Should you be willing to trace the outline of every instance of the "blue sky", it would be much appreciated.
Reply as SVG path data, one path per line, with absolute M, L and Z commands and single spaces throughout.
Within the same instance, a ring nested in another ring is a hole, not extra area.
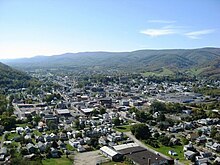
M 52 55 L 70 52 L 99 51 L 129 51 L 141 49 L 156 49 L 179 48 L 194 48 L 210 46 L 215 47 L 220 47 L 220 0 L 157 0 L 65 0 L 0 0 L 0 58 L 10 58 L 29 57 L 37 55 Z

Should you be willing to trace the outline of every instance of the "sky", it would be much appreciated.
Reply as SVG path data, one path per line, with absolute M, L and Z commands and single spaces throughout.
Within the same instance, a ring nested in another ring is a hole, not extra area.
M 127 0 L 0 0 L 0 59 L 28 57 L 39 55 L 55 55 L 70 52 L 101 51 L 111 51 L 115 52 L 122 51 L 130 51 L 142 49 L 163 49 L 213 47 L 220 47 L 220 0 Z

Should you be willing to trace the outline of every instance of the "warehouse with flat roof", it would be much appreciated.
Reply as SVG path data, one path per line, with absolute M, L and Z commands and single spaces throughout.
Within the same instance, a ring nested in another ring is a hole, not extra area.
M 123 155 L 122 155 L 116 151 L 110 148 L 111 147 L 104 146 L 100 148 L 100 152 L 104 155 L 110 159 L 114 161 L 121 161 L 123 157 Z

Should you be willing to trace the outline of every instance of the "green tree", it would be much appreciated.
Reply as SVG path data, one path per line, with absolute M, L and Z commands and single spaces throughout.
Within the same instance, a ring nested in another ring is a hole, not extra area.
M 57 124 L 53 121 L 49 121 L 48 124 L 47 124 L 49 129 L 52 130 L 57 130 Z
M 157 116 L 157 121 L 165 121 L 166 119 L 166 118 L 164 114 L 165 113 L 160 113 L 158 117 Z
M 16 120 L 14 116 L 10 116 L 10 117 L 2 115 L 1 117 L 0 124 L 4 126 L 5 130 L 9 131 L 13 128 L 15 128 L 16 122 Z
M 161 143 L 162 144 L 166 146 L 169 146 L 170 145 L 169 141 L 170 143 L 170 138 L 167 136 L 161 136 L 160 135 L 159 140 Z
M 118 117 L 113 119 L 113 123 L 115 126 L 119 126 L 121 123 L 120 119 Z
M 102 115 L 106 113 L 106 109 L 105 108 L 101 108 L 100 111 L 101 116 Z
M 201 132 L 203 131 L 199 129 L 198 131 L 197 131 L 199 136 L 201 136 L 203 132 Z
M 36 115 L 33 120 L 37 123 L 41 120 L 41 117 L 38 115 Z
M 147 139 L 151 137 L 151 134 L 149 129 L 147 125 L 143 124 L 136 124 L 131 126 L 131 131 L 134 136 L 138 139 L 145 140 L 143 139 Z
M 150 109 L 153 113 L 156 112 L 160 112 L 163 111 L 161 112 L 168 110 L 166 108 L 166 104 L 161 102 L 155 101 L 151 104 Z
M 213 138 L 215 137 L 218 131 L 217 128 L 213 126 L 214 127 L 211 127 L 210 137 Z

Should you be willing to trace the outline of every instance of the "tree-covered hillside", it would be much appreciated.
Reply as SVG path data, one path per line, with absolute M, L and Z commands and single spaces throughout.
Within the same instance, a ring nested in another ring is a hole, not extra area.
M 23 72 L 13 69 L 10 67 L 2 63 L 0 63 L 0 88 L 3 89 L 13 88 L 15 89 L 29 86 L 29 85 L 32 80 L 32 78 L 30 76 Z
M 93 71 L 108 72 L 112 70 L 113 72 L 117 71 L 130 72 L 152 72 L 160 70 L 164 68 L 170 72 L 177 74 L 182 73 L 186 73 L 190 72 L 197 75 L 206 76 L 212 76 L 214 73 L 217 77 L 219 76 L 218 69 L 218 63 L 215 62 L 220 60 L 220 48 L 201 48 L 199 49 L 176 49 L 154 50 L 141 50 L 130 52 L 92 52 L 72 53 L 68 53 L 59 55 L 51 56 L 37 56 L 32 58 L 28 58 L 12 60 L 6 61 L 7 64 L 11 66 L 26 70 L 27 69 L 35 69 L 44 68 L 48 69 L 55 68 L 68 68 L 73 70 L 86 71 Z

